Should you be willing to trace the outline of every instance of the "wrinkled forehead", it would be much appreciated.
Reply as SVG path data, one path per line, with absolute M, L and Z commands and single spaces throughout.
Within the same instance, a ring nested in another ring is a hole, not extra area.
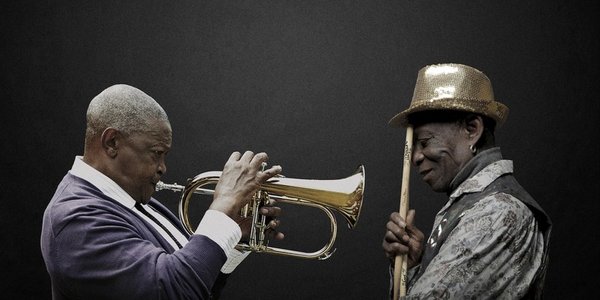
M 155 126 L 152 126 L 151 128 L 150 134 L 154 137 L 166 143 L 170 144 L 172 140 L 172 129 L 169 121 L 167 120 L 162 120 L 158 121 L 158 120 L 154 122 Z
M 434 123 L 442 123 L 455 124 L 462 120 L 464 120 L 469 112 L 450 110 L 431 110 L 427 111 L 423 111 L 414 113 L 408 116 L 408 122 L 415 127 L 422 125 Z
M 172 140 L 172 131 L 171 126 L 168 120 L 150 120 L 145 127 L 145 130 L 132 132 L 130 136 L 134 138 L 142 138 L 148 140 L 152 143 L 159 143 L 170 147 Z
M 414 139 L 420 139 L 425 137 L 434 136 L 440 137 L 443 136 L 450 137 L 455 135 L 455 134 L 460 128 L 459 124 L 455 122 L 448 122 L 433 121 L 429 122 L 424 122 L 414 126 Z

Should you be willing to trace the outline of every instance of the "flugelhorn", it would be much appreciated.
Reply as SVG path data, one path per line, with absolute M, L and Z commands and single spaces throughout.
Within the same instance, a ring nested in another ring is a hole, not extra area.
M 361 209 L 365 184 L 365 171 L 364 166 L 360 165 L 354 174 L 342 179 L 325 180 L 301 179 L 283 177 L 274 177 L 267 181 L 255 194 L 249 204 L 242 208 L 240 216 L 252 218 L 252 224 L 248 243 L 240 243 L 235 247 L 240 250 L 310 259 L 324 260 L 330 257 L 334 250 L 332 250 L 337 234 L 337 224 L 333 211 L 340 213 L 345 219 L 349 228 L 353 228 L 357 223 Z M 321 249 L 314 252 L 305 252 L 267 246 L 269 240 L 265 239 L 267 227 L 266 217 L 258 213 L 260 207 L 269 201 L 271 198 L 278 202 L 317 208 L 327 215 L 330 220 L 330 230 L 331 238 Z M 210 171 L 198 175 L 191 179 L 185 187 L 181 185 L 158 182 L 156 186 L 157 191 L 165 189 L 183 193 L 178 206 L 179 217 L 184 227 L 191 234 L 195 231 L 189 219 L 189 204 L 193 194 L 213 195 L 215 190 L 203 188 L 208 185 L 216 185 L 220 178 L 222 171 Z

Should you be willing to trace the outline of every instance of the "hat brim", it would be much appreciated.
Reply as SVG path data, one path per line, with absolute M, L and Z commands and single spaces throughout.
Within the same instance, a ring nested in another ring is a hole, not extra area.
M 501 103 L 496 101 L 483 101 L 476 99 L 468 99 L 447 98 L 443 99 L 437 99 L 434 101 L 416 101 L 407 109 L 397 114 L 387 122 L 389 125 L 395 127 L 406 127 L 409 125 L 408 116 L 416 112 L 440 110 L 449 110 L 470 112 L 480 114 L 493 119 L 496 123 L 496 127 L 500 127 L 505 121 L 508 115 L 509 110 L 508 107 Z

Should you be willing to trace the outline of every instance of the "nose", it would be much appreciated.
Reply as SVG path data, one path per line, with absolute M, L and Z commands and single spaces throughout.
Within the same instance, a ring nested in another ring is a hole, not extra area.
M 420 163 L 424 160 L 424 156 L 422 150 L 421 151 L 420 147 L 416 147 L 413 149 L 412 158 L 412 163 L 416 166 L 420 165 Z
M 164 159 L 161 159 L 161 160 L 158 166 L 157 173 L 162 176 L 165 172 L 166 173 L 167 168 Z

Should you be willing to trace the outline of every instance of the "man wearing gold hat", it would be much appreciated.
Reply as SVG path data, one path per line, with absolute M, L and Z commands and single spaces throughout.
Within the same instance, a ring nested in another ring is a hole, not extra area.
M 392 213 L 387 224 L 382 246 L 387 257 L 392 260 L 398 255 L 408 255 L 407 297 L 422 299 L 440 298 L 449 299 L 475 298 L 480 299 L 499 299 L 540 298 L 548 260 L 548 247 L 551 223 L 547 214 L 514 178 L 512 161 L 503 159 L 499 147 L 495 146 L 494 130 L 505 122 L 509 109 L 502 103 L 495 101 L 491 84 L 487 76 L 474 68 L 459 64 L 440 64 L 423 67 L 419 72 L 410 106 L 389 121 L 392 126 L 413 127 L 412 164 L 425 182 L 436 192 L 445 192 L 450 198 L 435 218 L 432 232 L 427 240 L 419 229 L 414 226 L 415 210 L 410 210 L 404 220 L 397 212 Z

